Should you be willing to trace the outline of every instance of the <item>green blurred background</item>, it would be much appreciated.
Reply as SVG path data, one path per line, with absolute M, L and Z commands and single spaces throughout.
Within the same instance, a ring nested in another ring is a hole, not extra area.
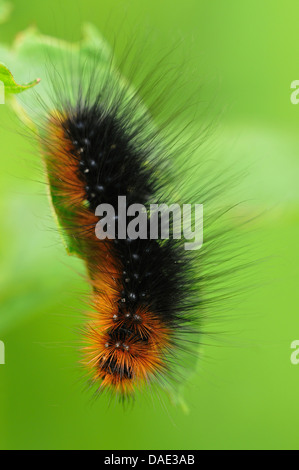
M 125 410 L 117 404 L 108 405 L 104 396 L 93 404 L 78 382 L 76 329 L 85 306 L 77 300 L 86 294 L 86 283 L 77 273 L 83 269 L 78 261 L 67 257 L 57 234 L 48 204 L 40 158 L 26 138 L 21 135 L 19 125 L 5 105 L 0 107 L 1 169 L 0 174 L 0 208 L 1 226 L 0 241 L 0 338 L 6 345 L 6 364 L 0 366 L 0 447 L 4 449 L 90 449 L 199 449 L 224 448 L 298 448 L 297 423 L 299 419 L 299 366 L 290 364 L 291 342 L 299 338 L 298 280 L 299 194 L 299 107 L 290 103 L 290 83 L 299 78 L 299 61 L 297 55 L 299 5 L 297 0 L 206 1 L 198 0 L 136 0 L 132 1 L 102 0 L 15 0 L 13 14 L 8 22 L 0 26 L 0 42 L 11 43 L 19 32 L 34 24 L 44 33 L 69 40 L 79 40 L 82 21 L 92 21 L 111 42 L 116 35 L 120 43 L 130 36 L 134 24 L 140 32 L 145 31 L 156 45 L 170 48 L 178 39 L 182 45 L 172 54 L 180 60 L 183 51 L 192 67 L 186 67 L 185 80 L 190 75 L 188 93 L 203 83 L 201 94 L 207 120 L 217 118 L 220 123 L 214 138 L 218 154 L 229 164 L 249 168 L 249 176 L 240 184 L 239 193 L 247 202 L 248 214 L 262 213 L 257 222 L 252 224 L 254 252 L 251 259 L 268 258 L 254 267 L 254 290 L 248 291 L 242 303 L 233 304 L 222 334 L 206 348 L 197 373 L 186 387 L 185 400 L 189 408 L 189 413 L 168 403 L 161 405 L 158 399 L 139 401 L 131 408 Z

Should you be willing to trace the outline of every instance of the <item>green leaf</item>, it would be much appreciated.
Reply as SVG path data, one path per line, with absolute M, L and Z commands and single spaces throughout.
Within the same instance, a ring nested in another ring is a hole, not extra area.
M 0 61 L 0 83 L 1 81 L 4 85 L 6 93 L 14 94 L 18 94 L 31 88 L 36 85 L 40 82 L 40 79 L 36 79 L 28 83 L 21 85 L 17 84 L 12 74 L 8 68 L 2 63 Z

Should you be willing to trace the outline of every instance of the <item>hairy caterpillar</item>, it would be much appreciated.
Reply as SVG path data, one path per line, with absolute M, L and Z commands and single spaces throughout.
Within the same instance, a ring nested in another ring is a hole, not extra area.
M 209 281 L 220 276 L 217 260 L 217 234 L 209 233 L 209 227 L 219 213 L 208 213 L 206 238 L 203 250 L 193 253 L 184 250 L 182 241 L 174 239 L 151 239 L 148 226 L 145 239 L 120 238 L 99 240 L 94 231 L 99 220 L 95 213 L 97 207 L 104 203 L 113 206 L 117 215 L 118 196 L 126 196 L 127 207 L 137 203 L 147 207 L 152 203 L 175 202 L 183 200 L 185 171 L 188 167 L 189 158 L 200 143 L 202 136 L 183 137 L 184 127 L 174 131 L 169 117 L 157 124 L 152 121 L 166 102 L 166 88 L 145 105 L 141 97 L 155 91 L 160 77 L 146 75 L 142 83 L 135 89 L 117 73 L 112 62 L 99 54 L 94 62 L 81 61 L 65 75 L 65 70 L 54 71 L 54 92 L 49 101 L 43 103 L 43 114 L 38 116 L 39 137 L 45 158 L 52 200 L 59 220 L 74 252 L 85 261 L 92 288 L 92 309 L 84 331 L 85 345 L 82 349 L 82 361 L 99 393 L 106 390 L 123 398 L 132 396 L 138 388 L 160 386 L 165 388 L 176 387 L 184 378 L 184 371 L 191 356 L 196 355 L 209 302 L 217 300 L 212 289 L 207 288 Z M 203 175 L 190 200 L 205 203 L 222 192 L 219 175 Z

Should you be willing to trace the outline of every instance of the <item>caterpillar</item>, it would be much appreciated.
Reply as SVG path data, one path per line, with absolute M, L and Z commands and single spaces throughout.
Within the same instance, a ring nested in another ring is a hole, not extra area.
M 154 73 L 134 88 L 116 71 L 114 65 L 100 55 L 90 63 L 80 61 L 66 79 L 63 71 L 55 72 L 54 91 L 49 102 L 43 103 L 43 116 L 38 116 L 38 136 L 44 157 L 50 191 L 57 216 L 72 249 L 85 263 L 92 290 L 91 307 L 83 332 L 82 363 L 97 394 L 106 393 L 117 396 L 124 400 L 134 396 L 138 390 L 153 389 L 157 386 L 167 389 L 178 387 L 183 380 L 188 361 L 197 356 L 207 307 L 213 298 L 213 290 L 206 289 L 208 282 L 218 277 L 213 271 L 217 249 L 217 234 L 208 236 L 202 250 L 193 252 L 185 250 L 181 240 L 170 237 L 161 238 L 162 222 L 158 219 L 158 238 L 151 238 L 150 217 L 146 212 L 146 226 L 143 238 L 119 237 L 118 224 L 120 216 L 118 203 L 121 196 L 125 198 L 125 211 L 128 215 L 126 229 L 133 218 L 128 209 L 134 204 L 148 209 L 151 204 L 182 200 L 185 173 L 190 157 L 200 144 L 202 136 L 184 137 L 184 127 L 174 131 L 169 116 L 161 123 L 157 117 L 159 108 L 163 112 L 167 94 L 165 88 L 155 94 L 159 81 Z M 116 237 L 99 239 L 96 229 L 101 218 L 97 214 L 97 208 L 106 203 L 115 210 Z M 218 174 L 203 177 L 194 190 L 193 200 L 204 202 L 222 192 Z M 153 92 L 152 106 L 141 97 Z M 208 226 L 219 213 L 207 217 Z M 170 230 L 175 231 L 175 222 L 170 220 Z M 214 253 L 209 254 L 210 246 L 214 246 Z

